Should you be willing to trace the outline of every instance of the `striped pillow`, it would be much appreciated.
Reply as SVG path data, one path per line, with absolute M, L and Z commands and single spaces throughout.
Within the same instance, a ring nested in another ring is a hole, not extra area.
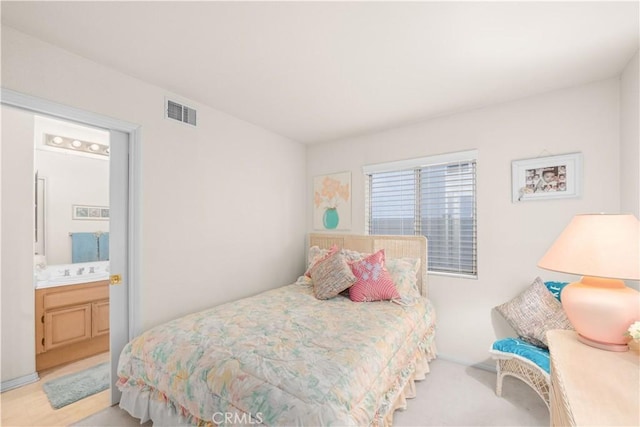
M 357 280 L 349 289 L 349 295 L 351 300 L 357 302 L 363 302 L 395 299 L 399 299 L 400 296 L 392 279 L 385 266 L 385 256 L 384 249 L 381 250 L 360 260 L 350 264 L 352 270 Z

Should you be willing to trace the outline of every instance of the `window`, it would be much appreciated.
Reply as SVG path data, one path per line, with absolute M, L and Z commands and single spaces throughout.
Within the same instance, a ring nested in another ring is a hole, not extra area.
M 473 277 L 477 277 L 476 172 L 477 151 L 464 152 L 364 167 L 366 178 L 366 226 L 368 234 L 425 235 L 428 240 L 428 271 L 436 273 L 451 274 Z

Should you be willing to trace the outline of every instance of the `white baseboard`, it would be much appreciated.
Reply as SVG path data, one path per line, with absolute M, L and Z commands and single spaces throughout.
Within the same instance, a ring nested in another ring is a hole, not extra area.
M 35 372 L 30 374 L 13 379 L 1 382 L 0 385 L 0 392 L 4 392 L 13 389 L 29 384 L 39 381 L 39 377 L 37 372 Z
M 468 366 L 480 369 L 494 373 L 497 373 L 495 363 L 491 364 L 485 363 L 473 363 L 466 361 L 444 354 L 438 354 L 436 359 L 441 359 L 455 363 L 465 366 Z

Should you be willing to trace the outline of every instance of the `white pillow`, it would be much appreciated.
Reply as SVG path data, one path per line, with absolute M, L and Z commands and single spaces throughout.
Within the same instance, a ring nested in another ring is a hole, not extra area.
M 404 258 L 386 259 L 386 267 L 392 278 L 401 297 L 420 298 L 421 294 L 417 284 L 417 275 L 420 269 L 420 258 L 411 258 L 408 257 Z

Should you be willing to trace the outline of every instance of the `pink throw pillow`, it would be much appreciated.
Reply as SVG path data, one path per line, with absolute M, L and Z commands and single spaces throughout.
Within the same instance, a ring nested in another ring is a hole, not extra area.
M 349 295 L 351 300 L 357 302 L 363 302 L 396 299 L 400 299 L 400 296 L 392 279 L 390 274 L 385 267 L 385 258 L 384 249 L 381 250 L 359 261 L 354 262 L 350 264 L 351 269 L 357 280 L 349 289 Z

